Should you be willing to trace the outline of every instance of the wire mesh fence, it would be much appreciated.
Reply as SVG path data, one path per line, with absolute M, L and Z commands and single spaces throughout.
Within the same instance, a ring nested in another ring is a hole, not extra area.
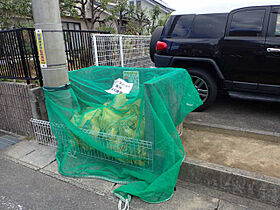
M 40 144 L 48 146 L 56 147 L 60 146 L 60 147 L 68 148 L 67 150 L 69 154 L 67 154 L 73 158 L 79 156 L 83 156 L 86 158 L 93 158 L 112 162 L 136 168 L 146 169 L 149 170 L 153 170 L 153 158 L 154 154 L 153 147 L 153 143 L 150 141 L 135 139 L 123 136 L 108 134 L 109 133 L 97 132 L 92 130 L 84 129 L 83 132 L 88 135 L 92 136 L 95 142 L 99 144 L 104 148 L 108 149 L 112 152 L 118 153 L 124 156 L 126 158 L 117 158 L 108 155 L 90 146 L 81 140 L 74 136 L 75 142 L 69 140 L 73 138 L 71 131 L 65 132 L 64 125 L 57 124 L 51 128 L 50 123 L 47 121 L 35 119 L 31 119 L 31 122 L 35 137 L 36 141 Z M 178 133 L 181 137 L 183 130 L 183 122 L 177 128 Z M 56 136 L 54 132 L 61 141 L 59 146 Z
M 121 44 L 120 40 L 120 36 L 114 35 L 98 35 L 92 34 L 94 51 L 95 61 L 95 65 L 100 66 L 121 66 L 121 53 L 120 48 L 121 50 L 120 44 Z
M 35 119 L 31 119 L 31 123 L 34 131 L 36 141 L 40 144 L 55 147 L 59 146 L 57 140 L 52 129 L 55 129 L 55 133 L 61 141 L 61 146 L 68 148 L 70 147 L 72 149 L 68 149 L 70 152 L 72 157 L 79 155 L 95 158 L 100 160 L 104 160 L 116 163 L 138 168 L 151 170 L 153 167 L 153 143 L 149 141 L 140 140 L 118 135 L 114 135 L 106 133 L 98 132 L 91 130 L 84 129 L 83 132 L 93 137 L 94 141 L 103 147 L 108 149 L 113 152 L 118 153 L 126 158 L 117 158 L 108 155 L 94 148 L 89 146 L 84 142 L 76 137 L 74 139 L 77 141 L 69 141 L 73 135 L 71 131 L 67 132 L 62 132 L 66 129 L 62 129 L 64 125 L 56 125 L 51 128 L 50 123 L 46 121 Z
M 37 142 L 44 145 L 49 146 L 57 147 L 58 143 L 56 138 L 52 130 L 49 122 L 47 121 L 40 120 L 36 119 L 31 119 L 31 122 L 35 138 Z M 65 137 L 66 139 L 66 136 Z
M 52 146 L 57 147 L 58 143 L 56 138 L 51 128 L 49 121 L 46 121 L 32 118 L 30 121 L 31 122 L 35 138 L 38 143 L 48 146 Z M 66 140 L 68 139 L 67 135 L 60 131 L 63 125 L 57 125 L 56 128 L 57 128 L 56 133 L 58 133 L 61 138 Z M 181 135 L 182 137 L 183 132 L 183 122 L 177 126 L 177 131 L 180 137 Z
M 101 32 L 89 31 L 83 31 L 65 30 L 64 34 L 66 53 L 68 65 L 68 70 L 75 70 L 86 67 L 95 65 L 98 66 L 111 66 L 134 67 L 148 67 L 146 68 L 154 67 L 154 65 L 150 58 L 149 53 L 150 36 L 127 35 L 111 34 L 105 34 Z
M 148 67 L 146 68 L 154 67 L 154 63 L 151 61 L 149 52 L 150 42 L 150 36 L 124 36 L 122 37 L 123 45 L 123 66 L 128 67 Z
M 154 65 L 150 58 L 149 53 L 150 36 L 125 35 L 101 34 L 92 34 L 92 38 L 93 46 L 94 51 L 95 65 L 100 66 L 106 65 L 107 66 L 112 66 L 133 67 L 148 67 L 146 68 L 154 67 Z

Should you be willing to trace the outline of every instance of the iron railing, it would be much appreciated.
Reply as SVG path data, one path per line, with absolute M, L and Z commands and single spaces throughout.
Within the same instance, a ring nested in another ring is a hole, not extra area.
M 63 30 L 67 63 L 69 71 L 75 70 L 95 65 L 139 67 L 152 67 L 154 66 L 149 56 L 149 48 L 150 36 L 133 36 L 113 34 L 109 34 L 103 31 Z M 26 80 L 29 85 L 31 80 L 39 80 L 41 87 L 43 83 L 35 36 L 35 28 L 22 28 L 20 29 L 16 29 L 4 31 L 0 31 L 0 78 L 11 79 L 19 79 Z
M 42 85 L 42 77 L 40 65 L 35 37 L 34 33 L 35 29 L 33 28 L 22 28 L 10 30 L 0 31 L 0 78 L 9 79 L 17 79 L 26 80 L 28 85 L 31 80 L 39 80 L 41 87 Z
M 92 34 L 108 34 L 108 32 L 100 31 L 90 31 L 78 30 L 80 31 L 74 30 L 63 30 L 65 43 L 65 48 L 68 66 L 68 70 L 70 71 L 74 70 L 95 65 L 94 56 L 94 50 L 93 45 Z

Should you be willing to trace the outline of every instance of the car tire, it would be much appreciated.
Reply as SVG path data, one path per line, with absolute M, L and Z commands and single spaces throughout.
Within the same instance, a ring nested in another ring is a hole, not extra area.
M 164 27 L 162 26 L 160 26 L 156 28 L 152 34 L 150 42 L 150 57 L 153 62 L 154 62 L 154 55 L 156 51 L 157 40 L 158 42 L 159 40 L 161 35 Z
M 211 105 L 212 105 L 215 100 L 217 96 L 217 84 L 216 80 L 210 73 L 203 69 L 197 68 L 189 68 L 188 71 L 196 88 L 197 89 L 201 99 L 203 101 L 203 105 L 202 105 L 194 111 L 202 111 L 206 109 Z

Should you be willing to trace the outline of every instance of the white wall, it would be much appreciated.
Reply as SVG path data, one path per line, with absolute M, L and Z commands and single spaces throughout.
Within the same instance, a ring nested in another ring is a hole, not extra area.
M 148 17 L 150 17 L 151 19 L 150 13 L 151 13 L 150 11 L 155 7 L 155 3 L 154 5 L 153 2 L 146 0 L 142 0 L 141 3 L 142 8 L 143 8 L 147 9 L 147 13 Z M 168 12 L 161 10 L 161 12 L 158 19 L 161 19 L 159 18 L 163 17 L 168 14 Z
M 155 6 L 157 4 L 152 1 L 148 0 L 140 0 L 142 1 L 141 4 L 142 5 L 143 5 L 148 8 L 151 9 L 153 9 Z M 167 12 L 166 9 L 160 5 L 159 5 L 161 9 L 161 14 L 164 15 L 168 14 L 168 10 Z
M 156 3 L 152 2 L 154 1 L 146 0 L 141 0 L 141 6 L 142 8 L 147 10 L 147 14 L 150 18 L 150 11 L 155 7 Z M 161 9 L 161 16 L 163 16 L 167 14 L 169 13 L 162 7 L 160 6 L 162 5 L 159 5 Z M 137 0 L 131 0 L 129 1 L 133 1 L 136 8 Z

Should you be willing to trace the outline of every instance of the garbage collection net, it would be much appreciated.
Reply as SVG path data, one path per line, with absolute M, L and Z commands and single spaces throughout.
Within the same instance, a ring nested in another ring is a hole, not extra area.
M 202 104 L 198 94 L 187 71 L 183 69 L 167 68 L 130 68 L 97 66 L 69 72 L 70 86 L 56 89 L 44 88 L 47 109 L 52 129 L 58 141 L 58 147 L 56 156 L 60 173 L 65 176 L 78 177 L 93 177 L 124 184 L 114 190 L 115 195 L 123 200 L 130 199 L 130 195 L 137 196 L 147 202 L 156 203 L 165 201 L 172 197 L 180 168 L 185 155 L 181 141 L 176 128 L 188 114 Z M 111 89 L 118 78 L 134 84 L 129 93 L 112 94 L 105 91 Z

